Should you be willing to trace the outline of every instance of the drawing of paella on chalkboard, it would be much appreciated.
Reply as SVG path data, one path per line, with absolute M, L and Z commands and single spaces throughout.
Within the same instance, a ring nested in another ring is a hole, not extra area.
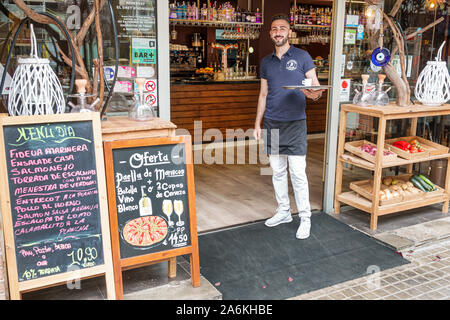
M 163 217 L 157 216 L 144 216 L 128 221 L 122 229 L 121 235 L 124 241 L 128 244 L 132 246 L 137 249 L 147 249 L 161 243 L 167 237 L 168 233 L 168 226 L 167 222 Z

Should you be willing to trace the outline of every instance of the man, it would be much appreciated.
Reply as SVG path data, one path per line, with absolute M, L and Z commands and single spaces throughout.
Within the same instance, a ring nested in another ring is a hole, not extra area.
M 301 85 L 304 79 L 311 79 L 313 85 L 320 85 L 316 75 L 314 63 L 310 55 L 305 51 L 290 45 L 288 41 L 291 34 L 289 16 L 280 13 L 272 18 L 270 33 L 270 37 L 275 46 L 275 51 L 262 59 L 261 66 L 261 84 L 254 133 L 255 140 L 259 140 L 262 135 L 261 122 L 264 115 L 264 128 L 267 134 L 264 144 L 265 150 L 269 157 L 273 175 L 272 180 L 278 205 L 275 215 L 265 222 L 266 226 L 273 227 L 283 223 L 288 223 L 292 221 L 288 192 L 288 182 L 287 167 L 288 163 L 297 206 L 301 222 L 296 234 L 297 239 L 305 239 L 309 237 L 311 224 L 310 219 L 311 215 L 308 184 L 306 173 L 306 159 L 307 145 L 306 136 L 307 130 L 305 109 L 306 105 L 305 96 L 314 100 L 319 99 L 322 94 L 323 90 L 292 90 L 284 89 L 283 86 Z

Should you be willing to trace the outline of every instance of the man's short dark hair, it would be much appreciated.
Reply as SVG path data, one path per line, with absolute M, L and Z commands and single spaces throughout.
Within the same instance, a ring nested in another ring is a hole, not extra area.
M 289 16 L 283 13 L 279 13 L 272 16 L 271 23 L 272 23 L 276 20 L 285 20 L 290 26 L 290 20 Z

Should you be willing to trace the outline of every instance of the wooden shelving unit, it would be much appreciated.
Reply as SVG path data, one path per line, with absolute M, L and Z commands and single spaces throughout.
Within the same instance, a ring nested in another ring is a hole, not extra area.
M 425 158 L 409 160 L 398 157 L 395 161 L 383 162 L 383 150 L 385 146 L 385 139 L 386 123 L 388 120 L 405 119 L 411 119 L 411 125 L 408 136 L 416 136 L 417 122 L 418 118 L 446 115 L 450 114 L 450 104 L 446 104 L 438 107 L 429 107 L 421 105 L 412 105 L 408 107 L 400 107 L 394 104 L 390 104 L 386 106 L 377 106 L 363 107 L 351 104 L 345 104 L 341 106 L 339 132 L 338 152 L 337 157 L 335 197 L 334 199 L 335 214 L 340 214 L 340 209 L 341 203 L 349 205 L 370 214 L 370 230 L 376 230 L 379 216 L 425 206 L 438 203 L 443 203 L 442 210 L 443 213 L 448 213 L 449 203 L 450 179 L 450 153 L 429 156 Z M 447 158 L 448 162 L 445 183 L 444 193 L 422 197 L 398 203 L 380 206 L 379 203 L 380 197 L 379 193 L 381 185 L 382 175 L 382 169 L 385 168 L 399 166 L 406 166 L 408 174 L 412 172 L 412 166 L 414 163 Z M 349 112 L 375 117 L 379 118 L 377 141 L 377 148 L 376 159 L 374 163 L 358 157 L 350 153 L 346 153 L 344 148 L 345 142 L 346 119 Z M 344 162 L 369 170 L 373 171 L 373 196 L 372 201 L 359 196 L 353 191 L 342 193 L 342 186 L 343 164 Z

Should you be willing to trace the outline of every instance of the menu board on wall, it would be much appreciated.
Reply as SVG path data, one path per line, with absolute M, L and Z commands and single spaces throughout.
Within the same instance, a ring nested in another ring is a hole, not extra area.
M 175 137 L 135 139 L 127 140 L 105 141 L 104 145 L 112 243 L 116 288 L 116 293 L 119 298 L 123 295 L 121 271 L 124 267 L 142 266 L 149 263 L 187 254 L 191 254 L 191 274 L 193 286 L 199 286 L 199 270 L 198 247 L 195 206 L 195 195 L 193 175 L 191 136 L 177 136 Z
M 10 206 L 3 206 L 9 213 L 4 224 L 11 236 L 7 243 L 13 244 L 15 271 L 19 283 L 58 275 L 68 272 L 73 272 L 105 265 L 106 260 L 104 251 L 105 245 L 109 249 L 109 233 L 105 238 L 101 210 L 107 209 L 100 202 L 100 192 L 105 193 L 103 163 L 99 163 L 96 148 L 94 124 L 90 116 L 71 115 L 64 121 L 51 121 L 39 122 L 39 117 L 30 123 L 2 124 L 2 155 L 5 172 L 2 176 L 7 192 L 2 194 L 2 203 L 8 202 Z M 54 116 L 44 116 L 44 119 L 55 119 Z M 68 117 L 59 115 L 57 119 Z M 76 117 L 77 121 L 67 121 Z M 107 210 L 103 215 L 107 217 Z M 24 119 L 32 117 L 20 117 Z

